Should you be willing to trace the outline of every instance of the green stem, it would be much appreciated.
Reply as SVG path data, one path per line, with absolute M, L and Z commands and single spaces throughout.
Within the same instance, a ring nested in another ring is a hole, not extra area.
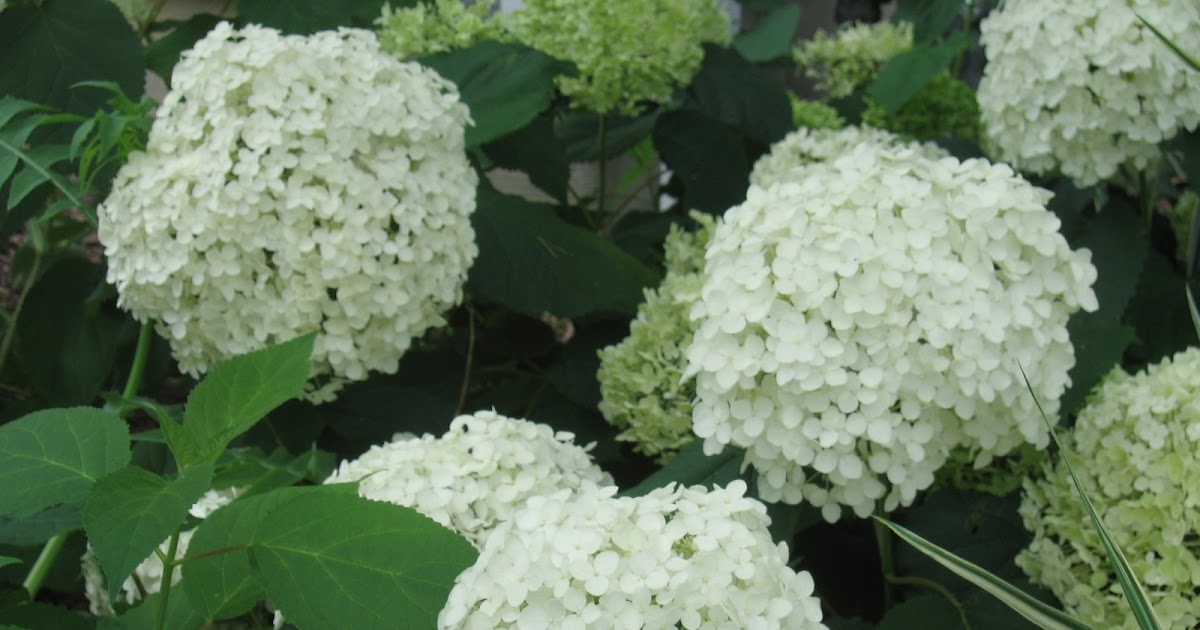
M 880 563 L 884 579 L 884 605 L 886 610 L 891 608 L 895 599 L 893 584 L 895 578 L 893 550 L 891 532 L 881 520 L 875 519 L 873 520 L 880 559 Z
M 157 613 L 155 625 L 156 630 L 163 630 L 166 626 L 166 619 L 175 566 L 175 560 L 179 539 L 178 529 L 170 538 L 164 562 L 163 575 L 160 591 L 161 596 Z
M 148 319 L 141 325 L 134 357 L 127 383 L 121 396 L 127 401 L 137 395 L 152 341 L 153 329 L 152 321 Z
M 8 323 L 3 337 L 0 341 L 0 375 L 3 375 L 6 364 L 14 338 L 19 318 L 27 296 L 40 271 L 40 267 L 42 262 L 43 248 L 41 244 L 41 234 L 34 223 L 30 222 L 27 226 L 27 232 L 34 243 L 34 257 L 30 270 Z
M 66 540 L 67 533 L 54 536 L 48 540 L 23 583 L 23 586 L 29 594 L 30 600 L 34 600 L 51 569 L 57 556 Z
M 606 118 L 604 114 L 599 114 L 599 145 L 600 149 L 599 164 L 599 176 L 597 200 L 598 215 L 604 216 L 605 211 L 607 188 L 607 162 L 608 160 L 606 142 Z

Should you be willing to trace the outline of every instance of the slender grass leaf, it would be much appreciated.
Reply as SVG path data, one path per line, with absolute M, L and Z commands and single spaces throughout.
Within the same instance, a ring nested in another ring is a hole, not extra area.
M 465 141 L 468 148 L 488 142 L 523 127 L 549 107 L 555 89 L 554 78 L 569 69 L 569 65 L 521 44 L 487 41 L 467 48 L 429 56 L 419 61 L 458 85 L 461 99 L 470 109 L 474 125 L 467 128 Z
M 1144 24 L 1184 62 L 1194 70 L 1200 71 L 1200 62 L 1196 58 L 1180 47 L 1172 40 L 1159 30 L 1157 27 L 1135 11 L 1135 13 L 1140 21 Z
M 886 526 L 902 539 L 949 570 L 995 596 L 1024 617 L 1041 628 L 1049 630 L 1091 630 L 1087 625 L 1060 611 L 1038 600 L 978 566 L 944 550 L 910 530 L 880 517 L 872 517 Z
M 611 242 L 558 218 L 551 206 L 501 194 L 483 184 L 478 193 L 478 207 L 472 218 L 480 251 L 479 257 L 469 273 L 468 286 L 474 294 L 534 317 L 546 312 L 569 318 L 604 310 L 633 313 L 642 299 L 642 289 L 658 280 L 655 273 Z
M 1060 456 L 1066 465 L 1076 489 L 1088 513 L 1093 526 L 1097 532 L 1108 557 L 1110 565 L 1115 572 L 1135 619 L 1142 630 L 1154 630 L 1160 628 L 1161 624 L 1141 584 L 1133 572 L 1118 545 L 1113 541 L 1088 494 L 1083 487 L 1071 461 L 1074 455 L 1060 439 L 1052 424 L 1047 417 L 1022 367 L 1022 376 L 1040 414 L 1060 452 Z
M 130 458 L 130 443 L 127 425 L 115 415 L 94 408 L 80 407 L 37 411 L 0 427 L 0 515 L 17 517 L 30 515 L 55 505 L 80 502 L 85 499 L 97 480 L 127 465 Z
M 311 356 L 316 335 L 315 331 L 269 348 L 232 358 L 214 367 L 192 392 L 186 405 L 183 424 L 179 425 L 169 421 L 162 425 L 167 441 L 182 466 L 214 462 L 232 439 L 248 430 L 264 416 L 284 402 L 301 395 L 311 368 Z
M 125 93 L 138 96 L 143 93 L 145 69 L 140 41 L 116 5 L 106 0 L 46 0 L 35 3 L 10 3 L 0 14 L 0 59 L 22 61 L 0 64 L 0 94 L 6 94 L 89 117 L 104 106 L 106 97 L 93 91 L 71 90 L 71 86 L 86 80 L 109 80 L 119 84 Z
M 83 519 L 90 544 L 105 574 L 109 596 L 114 599 L 126 577 L 184 522 L 190 507 L 209 488 L 213 473 L 212 465 L 197 465 L 185 470 L 175 479 L 169 481 L 147 470 L 131 466 L 115 471 L 97 482 L 85 507 Z
M 434 627 L 456 577 L 474 562 L 478 554 L 466 539 L 410 508 L 364 499 L 331 486 L 285 500 L 268 513 L 257 532 L 250 550 L 250 563 L 272 602 L 296 626 L 311 628 L 394 628 L 400 620 L 410 627 Z
M 800 7 L 793 4 L 787 4 L 774 9 L 761 20 L 752 31 L 738 35 L 733 44 L 734 48 L 746 59 L 755 63 L 762 63 L 776 60 L 790 55 L 801 15 Z
M 946 70 L 957 56 L 970 45 L 970 39 L 961 32 L 956 32 L 944 42 L 934 45 L 919 45 L 892 58 L 882 69 L 869 90 L 870 96 L 890 114 L 894 114 L 936 75 Z
M 624 496 L 643 496 L 653 490 L 667 485 L 673 482 L 684 486 L 701 485 L 724 485 L 739 477 L 744 452 L 736 447 L 727 446 L 717 455 L 705 455 L 703 448 L 703 440 L 697 439 L 678 453 L 664 466 L 635 486 L 621 493 Z
M 1185 288 L 1189 309 L 1193 325 L 1198 337 L 1200 337 L 1200 312 L 1197 311 L 1196 301 L 1193 295 L 1192 289 L 1189 283 Z

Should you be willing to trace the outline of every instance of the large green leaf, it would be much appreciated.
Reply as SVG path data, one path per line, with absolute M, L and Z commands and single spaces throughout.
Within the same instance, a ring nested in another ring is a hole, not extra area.
M 609 158 L 622 154 L 632 148 L 651 134 L 660 113 L 658 109 L 634 119 L 617 114 L 608 114 L 604 116 L 604 150 L 601 152 L 599 135 L 600 125 L 600 117 L 596 113 L 585 111 L 570 111 L 555 120 L 555 133 L 564 145 L 566 157 L 569 162 L 587 162 L 599 160 L 602 153 Z
M 457 85 L 463 102 L 470 108 L 474 124 L 466 130 L 466 145 L 472 147 L 488 142 L 523 127 L 549 106 L 554 92 L 554 78 L 568 69 L 567 65 L 541 52 L 520 44 L 488 41 L 466 48 L 421 58 L 422 64 L 430 67 Z
M 40 410 L 0 427 L 0 516 L 26 516 L 58 504 L 75 503 L 85 499 L 96 480 L 128 464 L 130 456 L 130 443 L 127 425 L 118 417 L 95 408 L 80 408 Z
M 521 171 L 527 174 L 532 184 L 555 200 L 566 204 L 568 190 L 569 166 L 562 143 L 556 135 L 551 118 L 539 116 L 523 128 L 484 145 L 483 149 L 487 156 L 499 167 Z
M 38 602 L 30 602 L 0 609 L 0 624 L 7 624 L 0 627 L 15 627 L 35 629 L 74 630 L 89 630 L 96 627 L 96 618 L 81 611 L 68 610 L 62 607 Z
M 82 115 L 90 115 L 104 106 L 107 96 L 94 90 L 70 90 L 71 86 L 82 81 L 93 80 L 114 81 L 128 95 L 136 99 L 143 93 L 144 73 L 141 44 L 117 6 L 109 0 L 45 0 L 41 2 L 10 3 L 0 14 L 0 58 L 6 61 L 0 65 L 0 94 L 21 98 Z
M 970 39 L 961 32 L 956 32 L 944 42 L 934 45 L 917 45 L 891 59 L 882 69 L 869 90 L 871 98 L 888 112 L 893 114 L 909 100 L 935 76 L 946 70 L 957 56 L 970 45 Z
M 944 550 L 931 542 L 904 527 L 881 518 L 874 517 L 894 532 L 897 536 L 957 575 L 983 589 L 1004 602 L 1034 624 L 1044 629 L 1081 630 L 1090 630 L 1087 625 L 1036 599 L 991 573 L 976 565 Z
M 799 5 L 787 4 L 771 11 L 755 26 L 754 30 L 738 35 L 733 44 L 734 48 L 749 61 L 759 63 L 773 61 L 790 55 L 800 18 L 801 12 Z
M 161 605 L 162 593 L 154 593 L 148 597 L 135 607 L 128 610 L 116 618 L 105 618 L 100 620 L 97 629 L 102 630 L 144 630 L 148 628 L 154 628 Z M 204 627 L 205 620 L 189 606 L 186 598 L 178 595 L 172 595 L 168 604 L 165 619 L 165 627 L 174 630 L 198 630 Z
M 409 508 L 365 499 L 328 486 L 281 502 L 266 515 L 250 547 L 250 561 L 271 602 L 293 623 L 302 628 L 394 628 L 399 622 L 409 627 L 434 627 L 438 613 L 444 605 L 455 578 L 476 560 L 477 552 L 465 538 Z
M 1128 203 L 1116 202 L 1106 205 L 1088 224 L 1079 245 L 1092 251 L 1092 262 L 1097 269 L 1098 276 L 1094 287 L 1101 309 L 1092 315 L 1097 323 L 1114 324 L 1120 320 L 1137 286 L 1139 277 L 1145 264 L 1148 251 L 1148 238 L 1138 237 L 1142 232 L 1141 222 L 1134 209 Z
M 653 133 L 654 145 L 665 163 L 684 183 L 683 207 L 718 214 L 743 201 L 749 184 L 750 166 L 741 139 L 728 127 L 700 111 L 685 110 L 666 113 L 659 118 Z
M 913 25 L 914 33 L 914 40 L 919 43 L 926 43 L 936 41 L 963 11 L 963 0 L 900 0 L 898 8 L 891 18 L 893 22 L 906 21 Z
M 551 207 L 498 193 L 487 186 L 481 186 L 478 196 L 478 207 L 472 218 L 480 254 L 470 272 L 468 286 L 474 294 L 534 317 L 546 312 L 562 317 L 574 317 L 601 310 L 615 310 L 632 314 L 642 299 L 642 288 L 657 281 L 654 273 L 611 242 L 558 218 Z
M 18 325 L 19 340 L 23 365 L 32 385 L 42 399 L 59 406 L 91 404 L 105 385 L 115 365 L 120 331 L 128 320 L 120 313 L 97 308 L 92 302 L 98 287 L 104 287 L 105 269 L 82 258 L 70 257 L 55 263 L 29 292 Z
M 727 446 L 717 455 L 706 455 L 703 450 L 703 440 L 697 439 L 674 456 L 664 467 L 652 474 L 636 486 L 623 492 L 625 496 L 642 496 L 655 489 L 663 487 L 673 482 L 686 486 L 699 485 L 724 485 L 739 477 L 744 452 L 737 447 Z
M 82 505 L 75 503 L 54 506 L 27 516 L 19 517 L 0 517 L 0 545 L 30 546 L 42 544 L 54 536 L 82 528 Z
M 766 145 L 773 144 L 794 128 L 791 107 L 784 84 L 764 70 L 750 63 L 734 50 L 707 44 L 703 64 L 692 81 L 689 91 L 689 105 L 714 119 L 741 130 L 747 135 Z M 710 150 L 704 158 L 712 158 L 716 150 Z
M 1125 350 L 1135 338 L 1135 329 L 1126 325 L 1099 321 L 1089 313 L 1076 313 L 1068 323 L 1068 330 L 1075 352 L 1076 362 L 1070 372 L 1071 386 L 1060 399 L 1061 411 L 1068 413 L 1074 412 L 1082 406 L 1090 392 L 1113 367 L 1120 364 Z
M 289 33 L 306 35 L 325 30 L 333 30 L 340 26 L 371 28 L 375 19 L 379 17 L 385 0 L 240 0 L 237 6 L 239 24 L 257 24 L 274 28 Z M 412 6 L 417 0 L 390 0 L 390 4 L 396 8 Z
M 231 440 L 249 429 L 265 415 L 284 402 L 301 395 L 311 368 L 311 356 L 316 335 L 315 331 L 269 348 L 232 358 L 214 367 L 189 396 L 182 426 L 164 418 L 162 426 L 169 445 L 182 466 L 214 462 Z
M 948 630 L 956 628 L 969 628 L 965 618 L 965 613 L 956 602 L 942 596 L 929 594 L 913 597 L 889 609 L 885 615 L 876 626 L 876 630 L 908 630 L 914 628 L 936 628 L 940 630 Z
M 169 481 L 144 469 L 130 466 L 114 472 L 97 481 L 84 511 L 83 520 L 90 544 L 105 574 L 110 598 L 115 598 L 125 578 L 185 521 L 190 506 L 209 488 L 213 473 L 212 465 L 197 465 L 183 471 L 178 478 Z
M 213 513 L 198 526 L 189 544 L 188 551 L 189 558 L 182 566 L 182 588 L 193 609 L 209 620 L 229 619 L 245 613 L 265 597 L 265 592 L 254 576 L 249 561 L 248 548 L 260 523 L 264 522 L 269 512 L 291 498 L 320 489 L 306 486 L 306 488 L 287 488 L 264 494 L 240 499 Z

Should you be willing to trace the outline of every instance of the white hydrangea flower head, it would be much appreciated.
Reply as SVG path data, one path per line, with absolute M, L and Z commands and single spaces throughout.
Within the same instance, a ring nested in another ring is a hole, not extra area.
M 381 51 L 373 33 L 343 28 L 302 38 L 251 25 L 238 31 L 223 22 L 186 53 L 174 70 L 172 87 L 153 124 L 146 151 L 132 155 L 115 179 L 112 193 L 100 208 L 99 236 L 108 257 L 108 279 L 120 292 L 120 304 L 140 320 L 154 319 L 184 372 L 198 376 L 216 362 L 317 330 L 309 398 L 327 401 L 345 381 L 364 379 L 370 371 L 393 372 L 414 337 L 443 322 L 442 312 L 459 302 L 467 270 L 478 253 L 468 216 L 474 211 L 477 176 L 466 159 L 463 137 L 469 118 L 453 84 L 419 65 L 401 62 Z
M 494 527 L 507 520 L 531 497 L 560 490 L 612 484 L 612 478 L 592 461 L 588 447 L 575 446 L 571 432 L 556 432 L 547 425 L 506 417 L 489 410 L 454 418 L 447 433 L 440 437 L 401 438 L 372 448 L 354 461 L 345 461 L 324 483 L 357 483 L 361 497 L 410 507 L 460 533 L 478 547 Z
M 818 31 L 811 40 L 802 43 L 793 50 L 793 57 L 798 69 L 802 69 L 808 77 L 814 79 L 826 98 L 835 99 L 849 96 L 857 89 L 865 86 L 873 80 L 887 61 L 913 46 L 913 30 L 911 22 L 902 21 L 897 23 L 883 21 L 876 23 L 857 23 L 845 25 L 833 33 Z
M 1110 178 L 1124 166 L 1140 171 L 1158 156 L 1158 144 L 1183 129 L 1194 129 L 1200 122 L 1200 75 L 1186 66 L 1134 13 L 1146 18 L 1185 51 L 1200 51 L 1200 5 L 1192 0 L 1098 0 L 1086 2 L 1045 2 L 1038 0 L 1008 0 L 982 21 L 980 40 L 988 60 L 977 93 L 989 152 L 1023 171 L 1040 174 L 1060 172 L 1084 187 Z
M 912 503 L 917 492 L 928 487 L 952 448 L 965 444 L 982 464 L 1026 442 L 1044 449 L 1049 435 L 1021 378 L 1021 365 L 1050 416 L 1054 417 L 1075 358 L 1065 325 L 1073 311 L 1098 308 L 1091 286 L 1097 276 L 1087 250 L 1072 251 L 1058 231 L 1060 221 L 1044 207 L 1051 194 L 1020 179 L 1010 168 L 981 160 L 931 159 L 920 145 L 894 141 L 860 144 L 831 159 L 807 164 L 769 187 L 751 186 L 744 203 L 727 211 L 709 243 L 701 298 L 691 313 L 699 327 L 688 352 L 687 376 L 696 375 L 698 399 L 693 411 L 693 429 L 711 455 L 732 444 L 746 449 L 745 463 L 757 469 L 759 494 L 764 500 L 820 506 L 827 521 L 837 521 L 846 505 L 860 517 Z
M 1133 376 L 1116 367 L 1095 389 L 1064 440 L 1079 479 L 1104 520 L 1107 529 L 1141 581 L 1164 628 L 1194 628 L 1200 626 L 1200 601 L 1195 592 L 1200 580 L 1200 551 L 1195 540 L 1200 528 L 1200 349 L 1189 348 Z M 1040 478 L 1027 480 L 1019 513 L 1034 539 L 1015 561 L 1033 580 L 1049 588 L 1072 615 L 1094 628 L 1138 628 L 1066 467 L 1060 457 L 1046 465 Z
M 599 351 L 600 365 L 597 375 L 602 396 L 598 409 L 608 422 L 622 430 L 617 439 L 632 442 L 635 450 L 665 462 L 694 439 L 691 429 L 692 403 L 695 396 L 694 382 L 681 380 L 687 361 L 684 352 L 695 330 L 688 314 L 700 294 L 705 247 L 715 225 L 714 217 L 694 211 L 691 215 L 698 225 L 696 231 L 686 231 L 674 224 L 664 243 L 666 273 L 658 288 L 644 290 L 645 301 L 639 306 L 636 318 L 630 324 L 629 335 L 619 343 Z
M 89 547 L 82 558 L 82 572 L 85 584 L 85 595 L 88 600 L 91 613 L 98 616 L 116 616 L 115 611 L 107 593 L 105 578 L 98 560 Z M 133 575 L 124 580 L 120 597 L 128 604 L 133 604 L 141 600 L 141 591 L 138 586 L 139 581 L 148 596 L 161 591 L 164 569 L 162 562 L 158 555 L 153 553 L 134 569 Z M 240 487 L 221 490 L 208 490 L 188 511 L 193 518 L 204 519 L 218 509 L 232 502 L 243 491 Z M 176 558 L 184 557 L 195 529 L 180 532 L 176 550 Z M 181 578 L 181 571 L 175 571 L 171 584 L 176 584 Z M 159 546 L 160 551 L 165 554 L 168 550 L 169 540 Z
M 789 568 L 787 543 L 774 544 L 768 531 L 769 520 L 764 504 L 745 496 L 746 484 L 739 479 L 722 488 L 666 486 L 641 497 L 616 497 L 617 487 L 583 489 L 573 494 L 568 490 L 533 498 L 508 522 L 497 528 L 484 546 L 476 563 L 459 576 L 437 621 L 441 629 L 488 630 L 503 628 L 577 630 L 611 628 L 656 630 L 661 628 L 796 630 L 824 628 L 821 608 L 810 573 Z
M 937 160 L 950 155 L 934 143 L 913 143 L 885 130 L 871 127 L 850 126 L 837 128 L 799 128 L 773 145 L 770 151 L 755 162 L 750 177 L 751 185 L 765 188 L 775 183 L 793 179 L 796 169 L 802 169 L 814 163 L 834 160 L 864 145 L 873 145 L 915 149 L 923 159 Z

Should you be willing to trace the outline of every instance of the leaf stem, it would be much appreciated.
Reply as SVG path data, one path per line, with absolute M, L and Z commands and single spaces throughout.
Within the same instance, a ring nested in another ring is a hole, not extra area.
M 969 619 L 962 604 L 953 594 L 949 589 L 939 583 L 929 579 L 911 576 L 893 576 L 886 579 L 891 583 L 900 585 L 921 587 L 930 589 L 938 593 L 950 602 L 958 612 L 963 624 L 963 628 L 970 628 Z
M 134 357 L 130 372 L 122 397 L 127 400 L 132 399 L 138 392 L 148 355 L 153 333 L 152 321 L 148 319 L 141 325 Z
M 23 586 L 29 594 L 30 600 L 35 600 L 39 591 L 50 571 L 67 537 L 67 533 L 61 533 L 49 539 L 33 565 L 24 581 Z
M 467 352 L 463 377 L 460 389 L 459 396 L 455 409 L 454 415 L 457 416 L 463 413 L 469 388 L 476 334 L 475 327 L 475 311 L 468 303 L 467 307 L 468 315 L 468 331 L 469 331 Z
M 884 578 L 884 610 L 890 609 L 893 605 L 895 598 L 893 585 L 895 578 L 893 548 L 890 530 L 878 519 L 873 520 L 882 573 Z
M 138 34 L 141 39 L 145 40 L 150 29 L 164 5 L 166 0 L 156 0 L 150 11 L 146 14 L 142 23 L 138 25 Z
M 166 626 L 166 619 L 175 566 L 175 560 L 179 539 L 179 531 L 177 530 L 170 536 L 166 557 L 163 562 L 163 576 L 160 591 L 161 596 L 154 626 L 156 630 L 164 630 Z

